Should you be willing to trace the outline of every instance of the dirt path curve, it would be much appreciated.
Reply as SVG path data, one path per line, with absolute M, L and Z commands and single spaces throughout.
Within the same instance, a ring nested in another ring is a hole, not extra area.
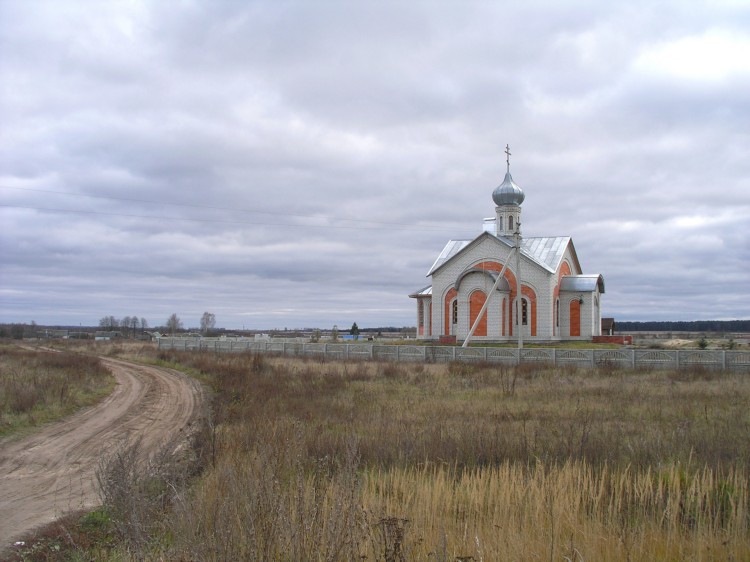
M 68 511 L 92 507 L 100 503 L 95 488 L 95 472 L 99 459 L 124 442 L 141 436 L 144 450 L 149 451 L 195 422 L 199 414 L 204 392 L 198 382 L 174 370 L 102 357 L 103 364 L 111 370 L 117 382 L 115 391 L 100 403 L 44 428 L 38 433 L 19 440 L 0 440 L 0 552 L 10 545 L 14 538 L 40 525 L 49 523 Z

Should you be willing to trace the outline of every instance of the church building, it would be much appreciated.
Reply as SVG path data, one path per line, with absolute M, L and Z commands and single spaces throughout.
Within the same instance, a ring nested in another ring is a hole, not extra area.
M 495 209 L 495 217 L 484 219 L 483 232 L 473 240 L 449 240 L 428 271 L 431 284 L 408 296 L 415 299 L 417 311 L 417 338 L 428 340 L 464 340 L 473 328 L 471 341 L 516 341 L 519 329 L 524 341 L 588 340 L 601 335 L 601 297 L 605 291 L 603 277 L 599 274 L 583 274 L 571 237 L 522 237 L 521 232 L 521 206 L 526 196 L 510 175 L 509 150 L 506 146 L 507 170 L 504 180 L 492 193 Z

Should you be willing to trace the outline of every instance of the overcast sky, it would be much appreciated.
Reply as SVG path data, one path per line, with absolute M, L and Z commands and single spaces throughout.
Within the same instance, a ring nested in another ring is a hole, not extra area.
M 750 319 L 750 3 L 744 0 L 447 2 L 221 1 L 0 1 L 0 321 L 93 326 L 104 316 L 140 316 L 156 327 L 176 312 L 187 326 L 197 326 L 204 310 L 215 314 L 217 326 L 229 328 L 367 327 L 415 325 L 415 303 L 407 295 L 429 283 L 425 274 L 448 239 L 474 239 L 495 209 L 490 195 L 505 175 L 504 145 L 510 144 L 513 179 L 524 189 L 523 226 L 525 236 L 572 236 L 584 272 L 604 275 L 603 315 L 622 320 Z

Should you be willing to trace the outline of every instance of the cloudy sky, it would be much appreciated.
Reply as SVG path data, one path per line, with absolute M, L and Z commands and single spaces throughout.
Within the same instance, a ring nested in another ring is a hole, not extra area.
M 157 327 L 174 311 L 187 326 L 197 326 L 203 311 L 215 313 L 218 327 L 249 328 L 415 325 L 415 304 L 407 295 L 427 284 L 425 274 L 447 240 L 478 236 L 483 218 L 495 215 L 491 194 L 505 174 L 504 146 L 510 143 L 513 178 L 526 192 L 523 220 L 525 236 L 572 236 L 585 273 L 602 273 L 606 282 L 603 313 L 621 320 L 750 319 L 750 5 L 746 0 L 446 2 L 255 1 L 138 1 L 0 0 L 0 321 L 93 326 L 104 316 L 138 315 Z

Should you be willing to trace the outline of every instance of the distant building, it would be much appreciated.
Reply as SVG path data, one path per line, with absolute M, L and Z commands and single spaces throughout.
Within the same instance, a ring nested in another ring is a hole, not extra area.
M 614 318 L 602 318 L 601 323 L 602 323 L 601 328 L 601 334 L 607 336 L 613 336 L 616 328 L 616 326 Z
M 521 237 L 521 205 L 526 195 L 510 175 L 508 159 L 508 169 L 503 182 L 491 193 L 495 204 L 495 217 L 484 219 L 483 233 L 471 240 L 449 240 L 427 273 L 432 283 L 408 296 L 416 300 L 417 337 L 421 339 L 463 340 L 474 324 L 485 302 L 489 302 L 473 334 L 472 341 L 511 341 L 517 338 L 519 329 L 523 330 L 523 338 L 530 341 L 589 340 L 602 334 L 601 299 L 605 291 L 603 276 L 599 274 L 583 274 L 571 237 Z M 518 295 L 516 237 L 520 246 L 520 305 Z
M 110 340 L 122 337 L 121 332 L 117 331 L 96 331 L 94 337 L 95 341 L 110 341 Z

